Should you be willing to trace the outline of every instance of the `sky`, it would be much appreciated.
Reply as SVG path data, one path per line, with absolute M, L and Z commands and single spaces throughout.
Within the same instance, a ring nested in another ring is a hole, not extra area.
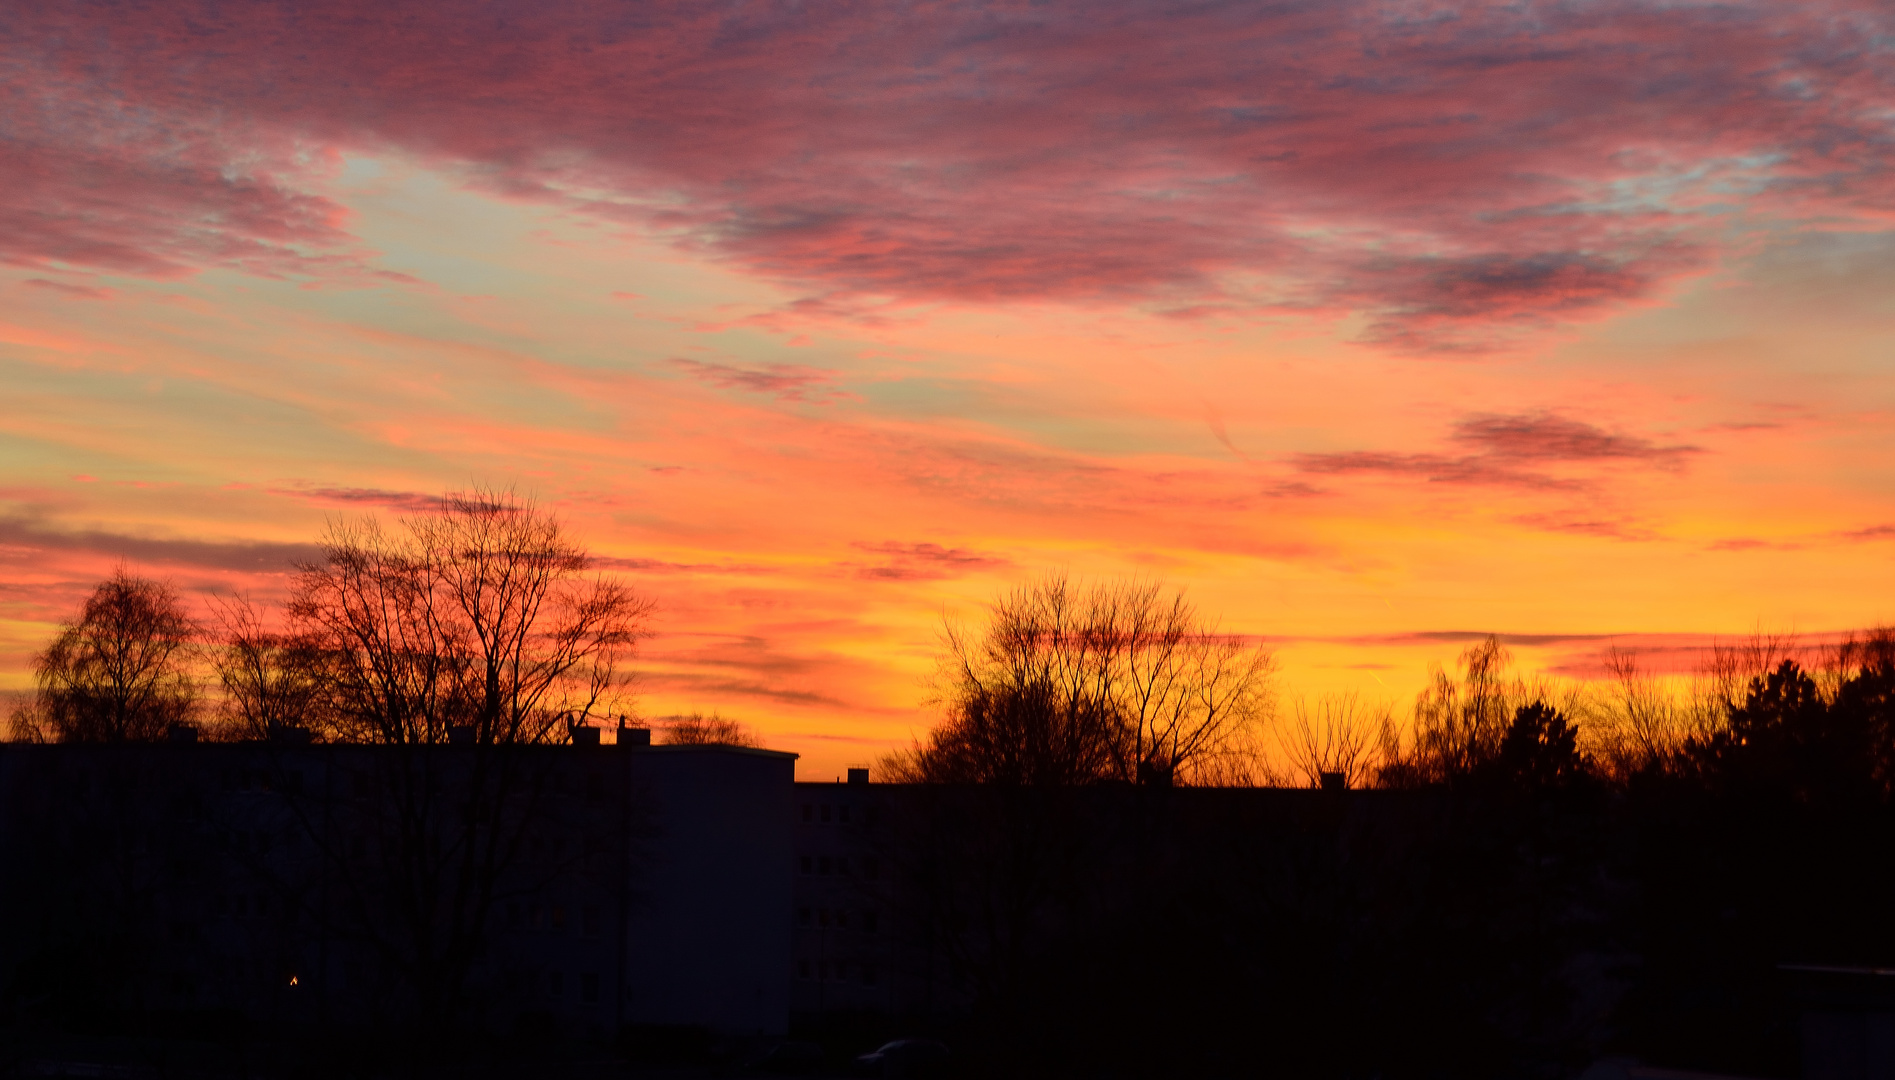
M 676 3 L 52 2 L 0 12 L 0 690 L 30 686 L 30 656 L 115 564 L 169 579 L 195 601 L 239 589 L 270 600 L 331 520 L 413 513 L 448 489 L 508 485 L 553 509 L 592 552 L 661 607 L 637 662 L 646 716 L 711 709 L 750 724 L 820 780 L 926 731 L 925 684 L 944 619 L 976 621 L 997 592 L 1045 572 L 1179 585 L 1224 630 L 1270 643 L 1285 696 L 1345 691 L 1402 702 L 1471 639 L 1501 633 L 1525 668 L 1584 677 L 1615 644 L 1679 666 L 1705 641 L 1763 630 L 1823 636 L 1895 617 L 1895 10 L 1882 3 L 1373 2 Z

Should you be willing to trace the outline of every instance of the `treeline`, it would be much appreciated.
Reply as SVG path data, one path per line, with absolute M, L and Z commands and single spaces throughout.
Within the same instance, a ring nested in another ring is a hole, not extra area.
M 1269 657 L 1201 623 L 1180 598 L 1147 586 L 1081 586 L 1053 577 L 1005 596 L 984 628 L 952 632 L 936 691 L 942 723 L 884 771 L 916 783 L 886 847 L 918 889 L 931 949 L 948 953 L 993 1057 L 1050 1072 L 1112 1069 L 1127 1075 L 1564 1076 L 1612 1052 L 1673 1066 L 1757 1076 L 1796 1075 L 1804 1022 L 1796 981 L 1809 969 L 1885 969 L 1895 957 L 1895 632 L 1877 629 L 1816 650 L 1765 637 L 1710 651 L 1694 677 L 1666 680 L 1642 673 L 1629 653 L 1608 655 L 1609 678 L 1584 683 L 1517 676 L 1497 639 L 1479 641 L 1433 678 L 1406 716 L 1354 697 L 1325 697 L 1272 711 Z M 1279 791 L 1232 791 L 1232 781 Z
M 487 745 L 528 745 L 567 741 L 574 725 L 622 723 L 633 707 L 624 663 L 646 633 L 653 604 L 617 581 L 588 573 L 589 556 L 551 514 L 507 492 L 475 491 L 446 495 L 434 512 L 403 519 L 390 529 L 373 519 L 332 526 L 319 542 L 320 559 L 295 568 L 285 602 L 276 611 L 243 597 L 213 599 L 208 620 L 197 618 L 171 585 L 120 569 L 98 587 L 32 662 L 36 691 L 10 713 L 10 735 L 15 741 L 102 743 L 157 741 L 182 729 L 208 739 L 423 745 L 456 741 Z M 667 741 L 753 743 L 756 738 L 736 722 L 696 713 L 666 718 Z
M 1150 582 L 1079 583 L 1055 574 L 1002 594 L 980 627 L 947 624 L 929 702 L 940 719 L 924 739 L 880 762 L 884 778 L 911 782 L 1032 787 L 1105 784 L 1419 789 L 1517 773 L 1528 782 L 1626 784 L 1660 775 L 1707 782 L 1737 759 L 1775 762 L 1781 767 L 1886 775 L 1895 767 L 1895 720 L 1886 715 L 1885 684 L 1895 660 L 1895 631 L 1875 628 L 1821 648 L 1802 648 L 1794 639 L 1762 636 L 1710 646 L 1692 676 L 1665 678 L 1642 671 L 1635 651 L 1609 649 L 1603 679 L 1563 680 L 1514 674 L 1508 650 L 1492 635 L 1464 650 L 1451 670 L 1438 666 L 1408 712 L 1349 693 L 1280 701 L 1275 660 L 1267 648 L 1221 631 L 1178 592 Z

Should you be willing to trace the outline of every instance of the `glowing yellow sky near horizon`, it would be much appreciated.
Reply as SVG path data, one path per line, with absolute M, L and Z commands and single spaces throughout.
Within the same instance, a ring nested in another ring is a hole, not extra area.
M 717 709 L 803 756 L 799 775 L 824 779 L 923 730 L 922 686 L 942 616 L 977 618 L 982 601 L 1037 572 L 1149 576 L 1182 586 L 1227 629 L 1277 641 L 1286 693 L 1349 689 L 1402 701 L 1462 646 L 1446 632 L 1639 636 L 1835 630 L 1895 619 L 1890 540 L 1877 530 L 1895 521 L 1889 361 L 1895 318 L 1885 240 L 1790 238 L 1611 318 L 1541 332 L 1507 355 L 1416 360 L 1357 343 L 1348 320 L 1160 316 L 1129 306 L 895 304 L 799 315 L 794 294 L 650 237 L 484 193 L 400 158 L 352 158 L 324 193 L 351 209 L 350 232 L 417 284 L 308 288 L 217 269 L 166 282 L 99 276 L 93 298 L 30 285 L 31 271 L 0 266 L 0 512 L 7 569 L 0 599 L 0 686 L 25 687 L 27 656 L 117 557 L 199 593 L 244 586 L 268 597 L 282 579 L 244 570 L 243 545 L 309 543 L 328 517 L 375 508 L 337 492 L 435 493 L 472 484 L 512 485 L 554 507 L 600 556 L 652 563 L 624 573 L 663 605 L 658 632 L 641 657 L 647 715 Z M 1320 472 L 1297 454 L 1458 455 L 1454 424 L 1476 415 L 1560 417 L 1682 452 L 1665 463 L 1529 461 L 1523 469 L 1554 482 L 1435 482 L 1386 470 Z M 1556 641 L 1516 648 L 1522 667 L 1577 670 L 1602 641 Z

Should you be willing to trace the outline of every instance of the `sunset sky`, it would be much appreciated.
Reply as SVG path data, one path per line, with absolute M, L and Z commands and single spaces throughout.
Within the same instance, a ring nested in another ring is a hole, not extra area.
M 0 29 L 0 689 L 29 686 L 28 657 L 118 561 L 186 590 L 275 596 L 328 519 L 409 512 L 452 487 L 508 484 L 554 507 L 611 571 L 659 599 L 662 616 L 639 660 L 647 715 L 717 709 L 802 755 L 801 775 L 824 779 L 925 729 L 922 686 L 942 617 L 975 618 L 995 591 L 1046 570 L 1174 581 L 1228 629 L 1275 643 L 1286 693 L 1347 689 L 1403 701 L 1474 634 L 1501 632 L 1525 667 L 1583 675 L 1608 643 L 1669 650 L 1758 628 L 1819 634 L 1895 619 L 1895 11 L 1884 3 L 629 3 L 55 3 L 9 4 Z

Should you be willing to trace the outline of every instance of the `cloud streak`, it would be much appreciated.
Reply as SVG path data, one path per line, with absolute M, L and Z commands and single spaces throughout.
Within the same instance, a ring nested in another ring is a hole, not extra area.
M 852 396 L 833 387 L 835 373 L 796 365 L 771 364 L 757 369 L 685 358 L 673 358 L 668 363 L 696 381 L 721 389 L 732 389 L 767 395 L 782 401 L 823 404 Z
M 28 517 L 0 518 L 0 545 L 38 550 L 89 552 L 139 563 L 185 566 L 250 573 L 286 573 L 298 562 L 314 562 L 321 558 L 320 548 L 313 544 L 258 541 L 214 541 L 194 539 L 151 538 L 102 530 L 66 530 L 50 528 Z
M 1449 439 L 1472 452 L 1463 454 L 1411 453 L 1356 451 L 1296 455 L 1292 462 L 1305 472 L 1322 475 L 1366 474 L 1410 478 L 1438 484 L 1499 486 L 1531 490 L 1577 492 L 1592 487 L 1592 478 L 1557 475 L 1545 471 L 1545 466 L 1618 464 L 1673 471 L 1680 469 L 1691 456 L 1704 452 L 1700 447 L 1683 444 L 1661 444 L 1648 439 L 1613 433 L 1583 422 L 1547 413 L 1516 414 L 1481 414 L 1458 420 Z M 1551 526 L 1563 531 L 1630 537 L 1629 533 L 1613 522 L 1567 522 Z

